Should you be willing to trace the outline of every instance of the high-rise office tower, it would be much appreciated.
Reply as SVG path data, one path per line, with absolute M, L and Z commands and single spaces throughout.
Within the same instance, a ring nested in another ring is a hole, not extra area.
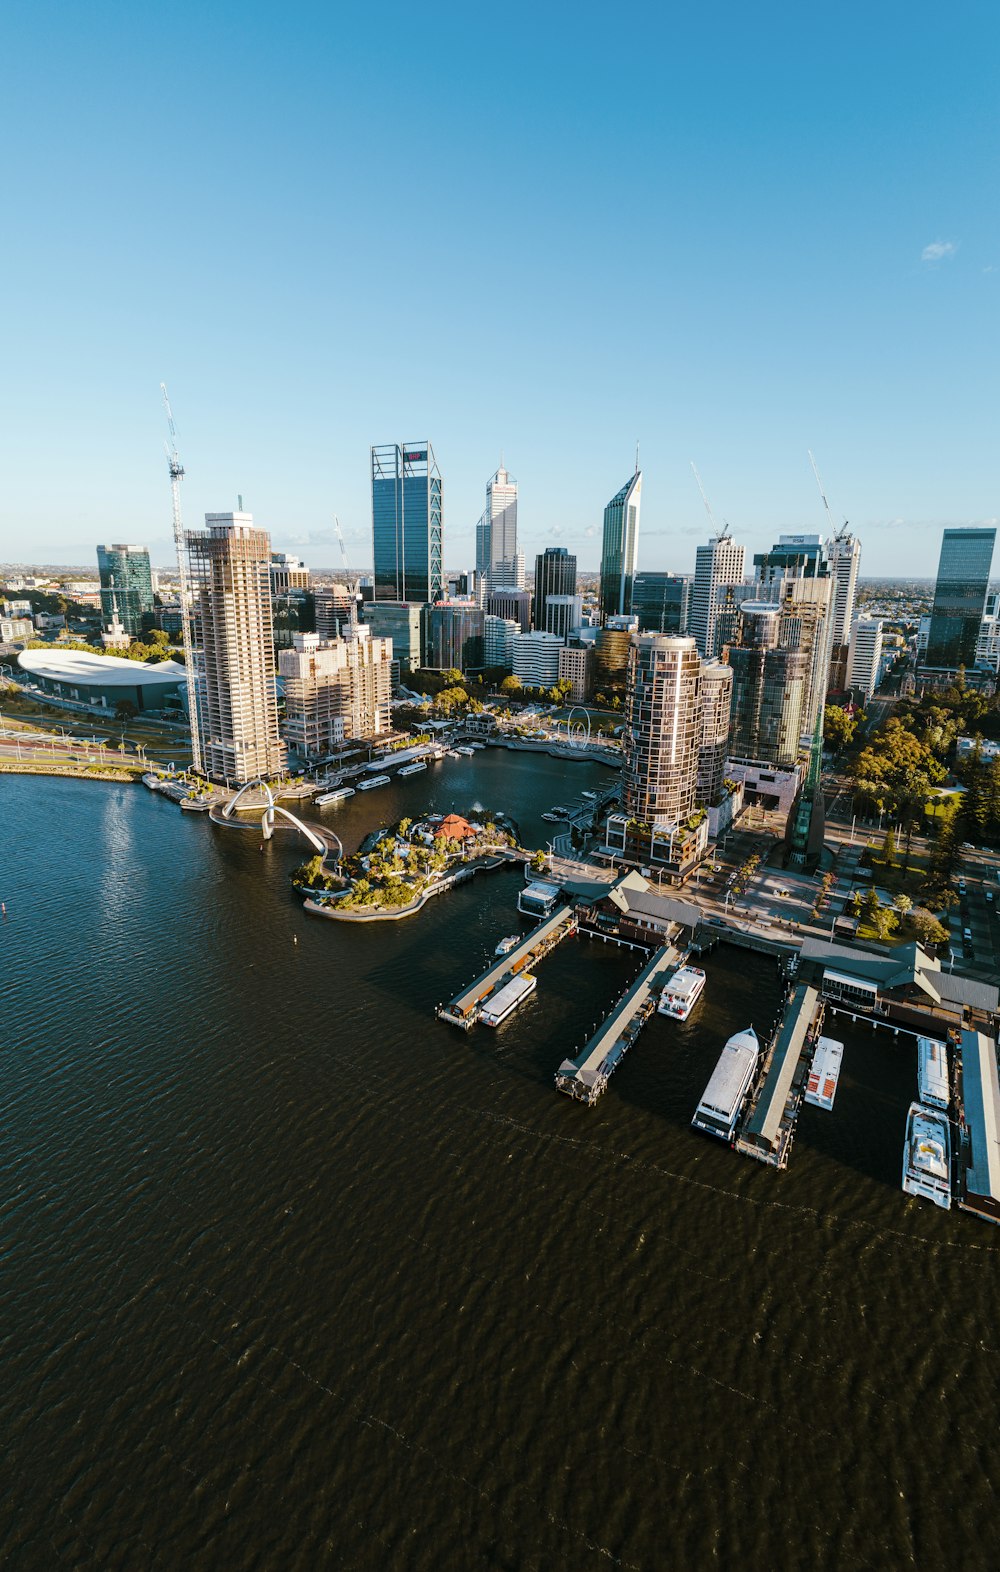
M 203 766 L 209 778 L 237 785 L 281 772 L 285 766 L 285 749 L 279 735 L 273 652 L 270 580 L 270 540 L 266 531 L 255 528 L 250 513 L 206 514 L 206 530 L 186 532 L 192 594 L 193 638 L 198 686 L 198 718 Z
M 154 603 L 149 553 L 147 548 L 135 545 L 97 545 L 102 622 L 109 627 L 116 619 L 129 637 L 139 639 L 148 627 L 152 626 Z
M 955 669 L 961 666 L 973 667 L 985 605 L 996 536 L 996 528 L 946 528 L 943 534 L 925 662 L 928 667 Z
M 879 618 L 855 618 L 850 634 L 847 685 L 850 689 L 861 689 L 866 704 L 871 698 L 877 685 L 883 646 L 883 623 Z
M 632 591 L 637 562 L 642 476 L 638 469 L 606 506 L 604 513 L 603 539 L 600 575 L 600 607 L 602 620 L 618 615 L 630 615 L 632 608 Z
M 657 572 L 643 572 L 636 575 L 633 585 L 632 611 L 638 618 L 640 630 L 679 636 L 688 634 L 690 583 L 687 577 Z
M 722 533 L 696 549 L 695 571 L 688 609 L 688 628 L 703 659 L 714 659 L 719 652 L 718 623 L 719 609 L 728 588 L 743 583 L 745 552 L 727 533 Z
M 425 607 L 423 613 L 423 664 L 430 669 L 444 671 L 455 669 L 464 673 L 481 671 L 485 663 L 484 650 L 485 615 L 472 598 L 457 600 L 441 600 Z
M 550 595 L 546 599 L 544 622 L 539 622 L 536 607 L 535 623 L 538 630 L 557 634 L 565 643 L 578 632 L 582 625 L 583 611 L 582 595 Z
M 570 596 L 575 595 L 577 578 L 577 557 L 561 547 L 551 547 L 535 557 L 534 602 L 534 614 L 536 627 L 546 629 L 546 602 L 549 595 Z
M 840 692 L 847 686 L 851 631 L 855 618 L 854 610 L 861 551 L 861 542 L 844 529 L 827 543 L 827 551 L 832 581 L 831 625 L 829 635 L 830 661 L 827 687 L 830 692 Z
M 373 638 L 364 624 L 350 628 L 347 637 L 324 640 L 316 634 L 296 634 L 292 648 L 280 651 L 277 664 L 285 686 L 285 735 L 304 757 L 317 758 L 330 753 L 347 738 L 372 738 L 391 729 L 391 639 Z
M 501 465 L 487 483 L 486 508 L 477 531 L 477 571 L 481 555 L 489 592 L 500 586 L 524 587 L 523 556 L 519 555 L 517 535 L 518 484 Z
M 1000 594 L 991 591 L 986 598 L 984 613 L 977 641 L 975 663 L 977 668 L 996 674 L 1000 671 Z
M 508 672 L 512 671 L 513 648 L 513 638 L 522 631 L 519 622 L 512 619 L 486 613 L 484 619 L 484 666 L 488 669 L 504 669 Z
M 430 442 L 426 441 L 371 447 L 371 460 L 375 601 L 429 603 L 443 592 L 443 518 L 442 481 Z
M 522 589 L 511 586 L 497 587 L 487 596 L 485 610 L 489 615 L 517 620 L 522 632 L 529 632 L 531 625 L 531 593 L 526 589 Z
M 556 635 L 538 631 L 515 634 L 512 643 L 512 672 L 525 686 L 543 688 L 551 687 L 559 680 L 560 654 L 564 642 Z

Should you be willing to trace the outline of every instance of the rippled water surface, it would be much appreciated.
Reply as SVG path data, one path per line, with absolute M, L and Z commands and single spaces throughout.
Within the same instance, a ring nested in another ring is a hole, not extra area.
M 1000 1235 L 987 1226 L 904 1198 L 898 1184 L 905 1113 L 916 1083 L 912 1049 L 851 1029 L 835 1113 L 805 1109 L 788 1172 L 769 1171 L 690 1131 L 689 1119 L 727 1034 L 772 1019 L 780 994 L 772 962 L 722 947 L 707 958 L 708 990 L 688 1024 L 654 1019 L 592 1112 L 556 1095 L 551 1076 L 639 968 L 638 954 L 570 939 L 540 965 L 538 993 L 501 1029 L 464 1035 L 435 1021 L 432 1007 L 476 974 L 502 934 L 516 930 L 516 874 L 499 872 L 436 900 L 412 921 L 358 930 L 307 917 L 289 890 L 295 843 L 216 829 L 133 786 L 0 777 L 4 1121 L 0 1148 L 3 1495 L 0 1548 L 4 1566 L 107 1568 L 581 1569 L 597 1568 L 993 1566 L 997 1539 Z M 323 812 L 351 845 L 383 814 L 439 807 L 508 806 L 530 841 L 541 837 L 540 811 L 608 778 L 597 767 L 491 754 Z

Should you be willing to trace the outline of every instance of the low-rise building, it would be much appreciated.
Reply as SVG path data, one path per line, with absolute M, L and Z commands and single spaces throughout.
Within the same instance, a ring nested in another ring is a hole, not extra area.
M 565 645 L 559 652 L 558 681 L 568 681 L 571 685 L 568 697 L 573 704 L 580 704 L 586 701 L 590 694 L 593 653 L 591 646 L 581 643 Z

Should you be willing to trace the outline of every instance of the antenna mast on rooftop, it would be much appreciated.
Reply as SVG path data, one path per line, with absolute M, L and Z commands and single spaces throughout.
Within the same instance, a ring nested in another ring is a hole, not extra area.
M 349 626 L 351 633 L 355 631 L 357 624 L 357 596 L 356 591 L 351 581 L 346 547 L 339 517 L 335 515 L 334 519 L 335 531 L 339 546 L 344 571 L 345 585 L 350 595 Z
M 185 473 L 177 452 L 175 427 L 166 386 L 162 381 L 160 385 L 166 414 L 170 441 L 164 444 L 168 460 L 172 499 L 173 531 L 176 553 L 180 591 L 182 641 L 184 660 L 192 761 L 193 770 L 200 773 L 202 769 L 199 717 L 191 635 L 190 592 L 187 568 L 186 546 L 182 521 L 180 498 L 180 483 Z

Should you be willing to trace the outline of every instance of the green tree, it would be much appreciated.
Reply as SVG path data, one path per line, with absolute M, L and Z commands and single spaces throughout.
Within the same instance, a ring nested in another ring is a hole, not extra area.
M 937 945 L 945 943 L 949 937 L 949 931 L 928 909 L 921 907 L 915 907 L 905 915 L 903 922 L 904 933 L 925 945 Z
M 894 829 L 890 826 L 885 837 L 882 850 L 882 859 L 886 867 L 890 868 L 895 866 L 896 856 L 896 846 Z
M 904 893 L 900 893 L 895 897 L 894 904 L 897 911 L 904 916 L 909 912 L 913 904 L 910 896 Z
M 857 723 L 841 706 L 827 705 L 824 712 L 824 740 L 835 754 L 840 754 L 852 742 L 857 730 Z
M 118 700 L 115 706 L 115 714 L 122 722 L 127 722 L 136 718 L 139 712 L 134 702 L 126 697 Z
M 520 678 L 513 675 L 509 675 L 501 682 L 500 691 L 505 695 L 511 696 L 521 693 L 523 685 Z

